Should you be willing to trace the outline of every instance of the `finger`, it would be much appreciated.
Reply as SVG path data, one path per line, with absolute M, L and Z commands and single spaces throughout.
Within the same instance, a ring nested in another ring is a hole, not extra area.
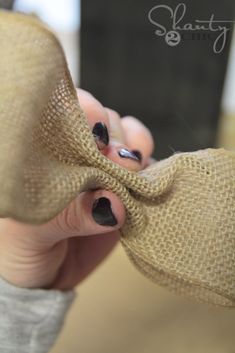
M 105 108 L 109 118 L 110 134 L 110 142 L 109 149 L 105 150 L 105 155 L 114 162 L 121 165 L 123 167 L 132 171 L 138 171 L 142 169 L 146 161 L 142 157 L 142 153 L 136 147 L 134 150 L 130 149 L 127 143 L 125 136 L 124 130 L 121 122 L 122 120 L 117 112 L 109 108 Z
M 122 133 L 123 129 L 120 120 L 120 116 L 114 111 L 110 109 L 102 107 L 104 106 L 88 92 L 81 89 L 77 89 L 78 96 L 81 107 L 85 113 L 90 127 L 92 131 L 98 147 L 105 156 L 114 162 L 130 170 L 137 171 L 142 169 L 142 162 L 140 153 L 132 153 L 123 142 L 124 134 Z
M 86 115 L 88 120 L 88 123 L 92 129 L 96 122 L 101 122 L 105 123 L 108 129 L 110 128 L 109 123 L 109 119 L 107 114 L 102 104 L 90 93 L 80 88 L 77 88 L 77 93 L 80 105 Z
M 6 240 L 10 243 L 23 247 L 24 251 L 33 247 L 43 250 L 49 246 L 53 245 L 64 239 L 74 236 L 82 236 L 108 233 L 119 230 L 123 225 L 125 221 L 125 207 L 119 198 L 112 192 L 105 190 L 98 190 L 96 191 L 87 191 L 80 194 L 74 199 L 70 203 L 66 208 L 55 217 L 49 221 L 40 225 L 26 224 L 10 218 L 6 218 L 2 219 L 0 224 L 1 234 L 8 234 Z
M 100 102 L 93 96 L 88 92 L 82 89 L 77 89 L 77 92 L 80 105 L 86 116 L 89 125 L 91 129 L 96 142 L 97 146 L 100 150 L 104 150 L 109 144 L 109 132 L 110 128 L 108 116 L 104 108 Z
M 127 144 L 130 149 L 136 149 L 141 151 L 143 155 L 143 158 L 146 162 L 152 154 L 154 149 L 154 141 L 152 135 L 150 131 L 142 122 L 135 118 L 131 116 L 126 116 L 121 119 L 121 122 L 124 130 L 125 136 L 125 140 Z
M 123 226 L 125 219 L 125 208 L 118 196 L 107 190 L 98 190 L 96 191 L 87 191 L 82 193 L 70 203 L 66 209 L 65 209 L 50 222 L 50 234 L 55 234 L 62 239 L 73 236 L 82 236 L 107 233 L 119 229 Z
M 68 240 L 68 249 L 66 258 L 64 262 L 54 283 L 50 287 L 50 289 L 68 290 L 75 287 L 79 283 L 85 278 L 103 261 L 106 256 L 110 253 L 117 243 L 120 237 L 119 231 L 114 231 L 107 234 L 100 234 L 94 235 L 87 237 L 73 237 Z
M 121 143 L 125 144 L 126 142 L 124 131 L 121 121 L 121 118 L 119 114 L 114 110 L 109 108 L 105 108 L 106 111 L 109 119 L 110 133 L 110 139 L 113 141 L 117 141 L 120 143 Z
M 146 163 L 146 160 L 142 158 L 142 153 L 136 147 L 133 152 L 126 144 L 124 138 L 125 136 L 119 114 L 112 109 L 104 108 L 101 103 L 97 100 L 88 92 L 81 89 L 77 89 L 80 104 L 86 115 L 89 124 L 98 147 L 105 156 L 114 162 L 132 171 L 138 171 L 142 169 Z

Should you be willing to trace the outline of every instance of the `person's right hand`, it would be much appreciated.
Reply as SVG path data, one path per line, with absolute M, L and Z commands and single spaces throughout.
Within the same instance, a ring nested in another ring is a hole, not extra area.
M 71 289 L 90 273 L 114 247 L 119 237 L 119 230 L 125 220 L 125 209 L 120 199 L 112 192 L 105 190 L 83 192 L 70 203 L 67 208 L 47 223 L 40 225 L 31 225 L 22 223 L 10 218 L 0 219 L 0 276 L 12 284 L 20 287 L 33 288 L 42 288 L 66 290 Z M 103 107 L 91 94 L 78 88 L 78 95 L 80 104 L 86 115 L 98 147 L 103 154 L 113 161 L 130 170 L 138 171 L 148 165 L 153 149 L 153 139 L 148 129 L 138 120 L 130 116 L 122 118 L 115 111 Z

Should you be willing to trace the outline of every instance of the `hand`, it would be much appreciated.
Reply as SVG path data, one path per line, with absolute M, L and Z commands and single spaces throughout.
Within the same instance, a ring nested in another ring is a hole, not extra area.
M 102 190 L 83 192 L 70 203 L 67 208 L 47 223 L 39 225 L 24 224 L 9 218 L 0 219 L 0 276 L 15 286 L 30 288 L 47 288 L 65 290 L 71 289 L 83 279 L 102 261 L 113 248 L 118 241 L 120 228 L 125 222 L 125 210 L 124 206 L 118 197 L 110 191 Z M 148 129 L 136 119 L 128 116 L 121 119 L 117 112 L 103 107 L 91 94 L 78 88 L 78 95 L 80 104 L 86 115 L 98 147 L 103 154 L 113 161 L 130 170 L 137 171 L 143 169 L 149 162 L 153 149 L 153 139 Z

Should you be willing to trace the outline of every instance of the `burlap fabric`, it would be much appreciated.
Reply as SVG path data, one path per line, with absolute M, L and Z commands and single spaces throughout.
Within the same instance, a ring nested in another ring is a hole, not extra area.
M 221 149 L 206 149 L 195 152 L 177 153 L 166 159 L 157 162 L 143 171 L 136 173 L 128 171 L 104 157 L 98 150 L 84 115 L 80 108 L 75 89 L 70 76 L 62 48 L 53 33 L 36 19 L 28 16 L 1 11 L 0 16 L 0 182 L 1 187 L 0 210 L 0 217 L 11 217 L 24 222 L 39 224 L 48 221 L 65 208 L 78 193 L 95 188 L 103 188 L 111 190 L 120 196 L 127 209 L 127 220 L 121 231 L 121 241 L 130 259 L 141 272 L 156 282 L 174 291 L 207 303 L 231 307 L 235 305 L 235 153 Z

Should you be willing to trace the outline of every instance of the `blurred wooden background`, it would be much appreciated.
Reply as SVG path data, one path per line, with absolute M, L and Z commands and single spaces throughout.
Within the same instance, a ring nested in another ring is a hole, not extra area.
M 235 353 L 235 337 L 234 333 L 235 321 L 235 310 L 212 308 L 202 304 L 196 304 L 169 292 L 146 279 L 133 268 L 120 245 L 114 253 L 101 265 L 99 269 L 78 288 L 78 296 L 67 317 L 65 326 L 51 353 L 122 353 Z

